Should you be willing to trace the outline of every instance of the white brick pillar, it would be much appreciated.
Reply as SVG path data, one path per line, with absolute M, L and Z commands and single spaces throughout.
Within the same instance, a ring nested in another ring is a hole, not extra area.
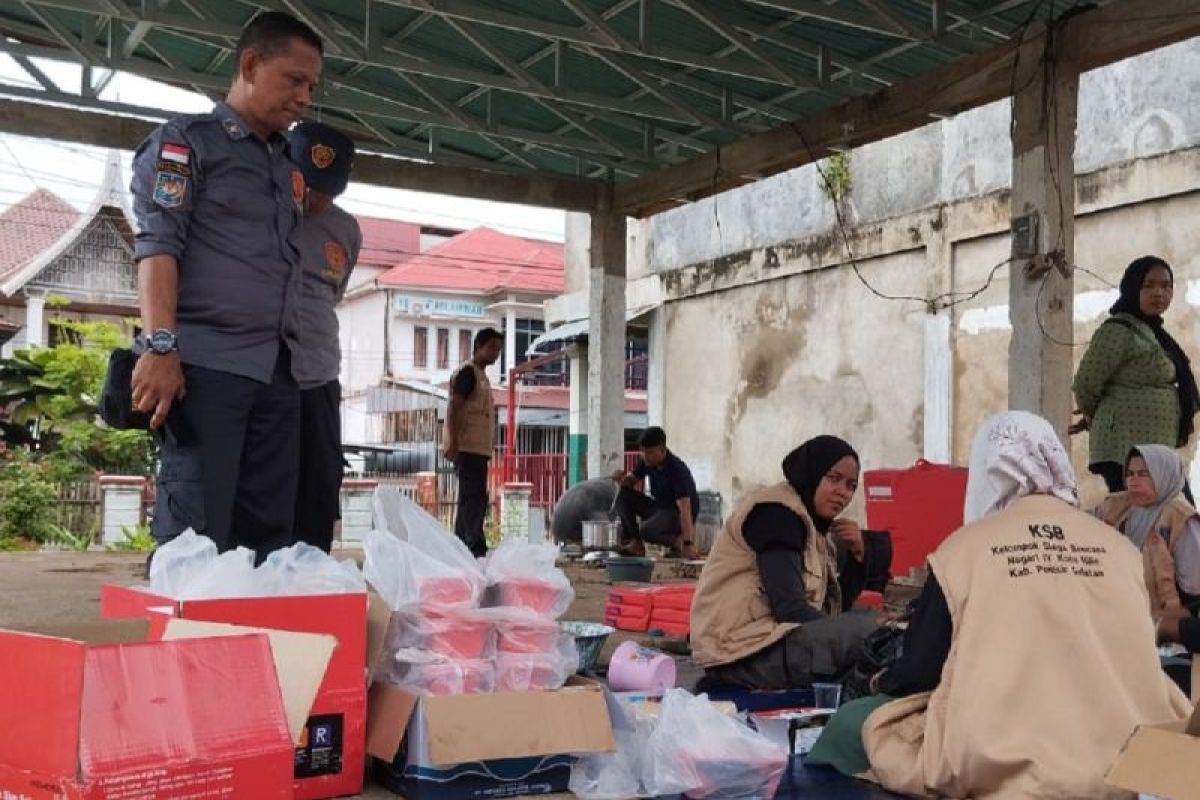
M 501 539 L 517 539 L 523 541 L 529 541 L 530 519 L 530 503 L 533 485 L 529 483 L 513 482 L 504 484 L 501 495 Z
M 133 529 L 144 522 L 144 494 L 146 486 L 146 478 L 139 476 L 104 475 L 99 478 L 102 496 L 101 529 L 101 540 L 104 545 L 117 544 L 125 540 L 124 528 Z
M 361 545 L 366 533 L 372 529 L 372 501 L 378 482 L 374 480 L 364 479 L 347 479 L 342 481 L 341 492 L 341 515 L 340 544 L 357 546 Z

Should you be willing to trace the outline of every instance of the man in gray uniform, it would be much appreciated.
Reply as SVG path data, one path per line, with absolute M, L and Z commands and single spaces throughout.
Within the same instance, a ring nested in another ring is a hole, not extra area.
M 308 107 L 321 72 L 322 42 L 308 26 L 281 12 L 257 16 L 244 30 L 236 51 L 236 74 L 226 99 L 207 114 L 181 116 L 162 125 L 140 147 L 134 159 L 132 189 L 138 228 L 135 246 L 143 333 L 132 381 L 133 406 L 150 415 L 163 443 L 153 535 L 161 544 L 189 526 L 213 539 L 221 551 L 244 545 L 256 550 L 260 560 L 291 541 L 299 456 L 299 392 L 290 363 L 297 336 L 288 326 L 299 291 L 298 254 L 290 239 L 301 218 L 304 195 L 303 177 L 287 157 L 284 132 Z
M 307 188 L 305 218 L 294 239 L 300 253 L 303 283 L 299 302 L 294 306 L 299 340 L 291 364 L 301 390 L 301 450 L 294 530 L 296 540 L 330 551 L 334 525 L 340 514 L 340 489 L 343 473 L 340 416 L 341 391 L 338 376 L 340 369 L 339 326 L 335 306 L 343 297 L 363 239 L 357 220 L 333 203 L 348 185 L 355 153 L 354 142 L 337 130 L 321 123 L 305 122 L 294 127 L 288 136 L 290 155 L 303 174 Z

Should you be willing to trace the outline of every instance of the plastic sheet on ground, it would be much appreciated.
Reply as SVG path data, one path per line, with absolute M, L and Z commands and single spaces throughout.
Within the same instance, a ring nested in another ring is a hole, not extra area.
M 242 547 L 218 555 L 215 542 L 188 529 L 155 552 L 150 569 L 150 587 L 153 592 L 179 600 L 193 600 L 269 596 L 283 596 L 366 592 L 366 583 L 357 567 L 350 561 L 340 562 L 317 548 L 301 543 L 271 553 L 261 566 L 254 568 L 255 552 Z

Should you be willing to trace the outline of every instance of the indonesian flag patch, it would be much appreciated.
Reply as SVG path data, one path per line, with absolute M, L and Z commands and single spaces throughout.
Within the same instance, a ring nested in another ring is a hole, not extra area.
M 178 164 L 187 165 L 190 158 L 190 149 L 186 146 L 170 143 L 163 143 L 160 153 L 160 160 L 170 161 Z

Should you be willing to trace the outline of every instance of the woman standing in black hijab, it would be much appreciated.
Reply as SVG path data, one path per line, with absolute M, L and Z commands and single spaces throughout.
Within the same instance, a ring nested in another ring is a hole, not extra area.
M 716 540 L 700 578 L 692 608 L 692 654 L 706 671 L 706 682 L 767 690 L 795 688 L 820 680 L 839 679 L 855 664 L 863 640 L 876 626 L 873 613 L 846 613 L 862 589 L 869 565 L 880 557 L 866 542 L 856 522 L 841 517 L 857 489 L 860 470 L 858 456 L 849 444 L 833 436 L 820 436 L 791 452 L 782 463 L 784 481 L 750 495 L 733 515 Z M 847 553 L 839 569 L 838 546 Z
M 1072 433 L 1090 430 L 1090 471 L 1103 477 L 1111 493 L 1124 490 L 1124 464 L 1131 450 L 1140 444 L 1159 444 L 1175 448 L 1186 446 L 1194 429 L 1193 419 L 1200 405 L 1200 394 L 1186 353 L 1164 327 L 1163 316 L 1172 302 L 1174 289 L 1173 274 L 1169 265 L 1157 256 L 1145 256 L 1132 261 L 1120 282 L 1120 297 L 1092 339 L 1075 376 L 1074 391 L 1081 419 L 1070 428 Z

